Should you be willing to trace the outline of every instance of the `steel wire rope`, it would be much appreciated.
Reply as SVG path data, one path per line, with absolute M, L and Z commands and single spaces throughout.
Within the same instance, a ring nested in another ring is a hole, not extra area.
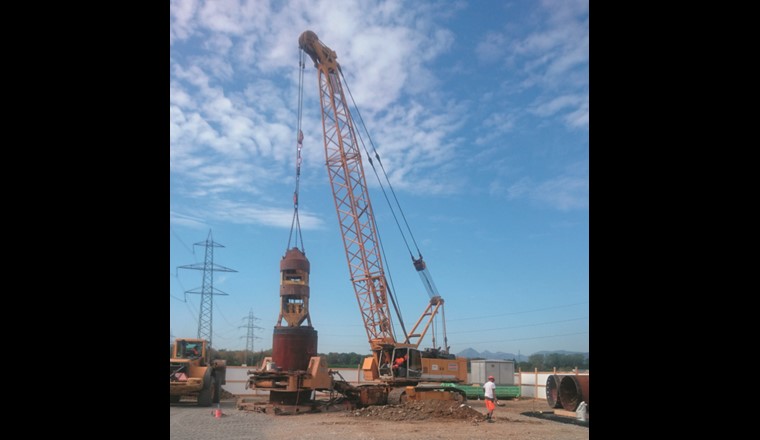
M 296 230 L 294 244 L 298 248 L 299 237 L 301 244 L 301 250 L 305 255 L 305 250 L 298 212 L 301 162 L 302 160 L 301 154 L 303 138 L 302 125 L 303 91 L 303 79 L 305 67 L 304 58 L 304 52 L 299 50 L 298 100 L 297 111 L 297 144 L 296 167 L 296 180 L 295 189 L 293 195 L 294 212 L 286 251 L 290 249 L 290 245 L 294 235 L 294 226 Z
M 411 240 L 420 259 L 415 259 L 403 229 L 400 224 L 394 208 L 388 195 L 370 154 L 360 133 L 357 133 L 359 140 L 367 156 L 368 161 L 373 170 L 379 185 L 403 240 L 413 262 L 422 261 L 422 255 L 413 233 L 391 183 L 386 171 L 360 112 L 341 69 L 339 69 L 339 72 L 360 122 L 368 139 L 368 143 L 372 146 L 374 154 L 382 171 L 383 176 L 392 195 L 400 215 L 403 220 Z M 405 338 L 409 339 L 399 310 L 393 295 L 391 295 L 391 300 L 401 323 Z M 426 290 L 429 292 L 438 292 L 433 286 L 431 280 L 426 276 L 430 273 L 426 273 L 421 277 L 426 284 Z M 434 319 L 432 323 L 432 331 L 431 335 L 434 345 L 435 343 L 437 330 L 437 323 Z M 381 251 L 388 267 L 387 259 L 378 231 L 378 238 L 380 242 Z M 392 286 L 393 281 L 389 268 L 388 275 L 389 280 Z M 447 341 L 447 336 L 443 334 L 444 340 Z M 418 268 L 418 273 L 423 274 Z
M 380 251 L 386 268 L 385 275 L 388 279 L 390 286 L 386 286 L 387 292 L 399 321 L 405 340 L 408 336 L 398 301 L 394 293 L 395 287 L 390 266 L 376 220 L 373 218 L 373 224 L 378 238 Z M 364 149 L 379 185 L 398 227 L 407 249 L 411 252 L 405 236 L 396 217 L 393 207 L 388 198 L 381 180 L 369 154 L 360 133 L 356 133 L 359 141 Z M 354 100 L 342 71 L 339 69 L 340 75 L 345 85 L 354 108 L 359 117 L 360 122 L 364 130 L 369 138 L 369 135 L 363 120 Z M 346 111 L 350 111 L 347 105 Z
M 341 71 L 340 73 L 357 114 L 362 127 L 363 127 L 369 142 L 373 149 L 374 154 L 380 166 L 383 175 L 387 183 L 400 214 L 403 219 L 411 239 L 414 244 L 416 251 L 420 254 L 419 248 L 401 207 L 391 183 L 385 170 L 381 160 L 367 129 L 360 112 L 355 102 L 347 82 Z M 363 147 L 367 155 L 368 160 L 378 181 L 385 199 L 388 204 L 394 219 L 401 233 L 404 242 L 412 258 L 414 257 L 409 245 L 405 234 L 398 220 L 397 216 L 378 173 L 371 156 L 361 136 L 359 136 Z

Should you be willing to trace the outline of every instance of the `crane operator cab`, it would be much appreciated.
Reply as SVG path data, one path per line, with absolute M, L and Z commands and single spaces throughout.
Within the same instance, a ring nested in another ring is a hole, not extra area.
M 179 350 L 178 356 L 181 358 L 194 359 L 200 357 L 202 352 L 202 348 L 200 344 L 194 343 L 190 343 L 186 341 L 182 341 Z
M 381 376 L 389 377 L 393 377 L 397 379 L 412 379 L 419 378 L 421 374 L 421 357 L 419 351 L 412 348 L 392 348 L 382 351 L 381 358 L 382 360 L 379 372 Z

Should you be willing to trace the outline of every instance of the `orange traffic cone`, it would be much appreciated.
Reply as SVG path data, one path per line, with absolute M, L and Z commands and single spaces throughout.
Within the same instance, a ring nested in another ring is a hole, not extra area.
M 216 410 L 214 412 L 214 417 L 218 419 L 220 419 L 222 416 L 222 412 L 219 405 L 218 405 Z

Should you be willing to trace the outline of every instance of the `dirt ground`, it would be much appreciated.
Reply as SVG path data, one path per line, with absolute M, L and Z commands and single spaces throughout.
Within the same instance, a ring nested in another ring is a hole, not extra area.
M 486 409 L 483 401 L 473 400 L 460 404 L 440 401 L 424 402 L 411 402 L 401 405 L 375 406 L 361 409 L 288 415 L 276 415 L 240 409 L 236 410 L 266 419 L 262 438 L 277 440 L 290 440 L 294 438 L 331 439 L 335 438 L 373 440 L 462 439 L 497 436 L 501 438 L 509 438 L 531 440 L 589 440 L 588 422 L 579 424 L 574 418 L 554 415 L 544 400 L 523 399 L 501 400 L 494 413 L 494 423 L 485 422 Z

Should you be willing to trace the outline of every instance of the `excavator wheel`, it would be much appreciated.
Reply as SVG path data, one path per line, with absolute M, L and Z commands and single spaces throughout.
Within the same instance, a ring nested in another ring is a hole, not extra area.
M 202 407 L 206 407 L 211 406 L 212 403 L 214 390 L 216 386 L 216 378 L 212 375 L 210 381 L 200 392 L 199 391 L 197 404 Z

